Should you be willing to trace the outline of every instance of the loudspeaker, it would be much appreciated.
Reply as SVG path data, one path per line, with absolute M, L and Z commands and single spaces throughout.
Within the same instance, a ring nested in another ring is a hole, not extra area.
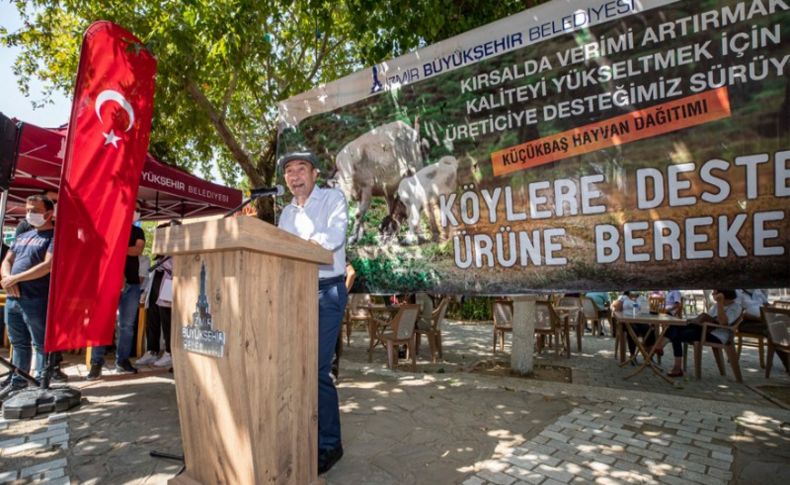
M 7 117 L 2 113 L 0 113 L 0 189 L 7 191 L 13 178 L 18 152 L 19 138 L 20 130 L 17 123 Z

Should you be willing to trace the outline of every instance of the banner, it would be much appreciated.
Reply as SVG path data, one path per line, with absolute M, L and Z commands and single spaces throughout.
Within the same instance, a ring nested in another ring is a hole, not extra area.
M 782 1 L 590 1 L 550 2 L 281 102 L 279 152 L 310 148 L 320 157 L 326 183 L 344 191 L 352 210 L 347 255 L 357 272 L 357 292 L 396 293 L 427 289 L 441 293 L 497 294 L 568 290 L 767 288 L 790 286 L 790 218 L 790 64 L 790 11 Z
M 137 38 L 119 26 L 106 21 L 99 21 L 90 26 L 84 36 L 60 184 L 45 345 L 46 352 L 112 343 L 118 303 L 123 284 L 123 272 L 136 197 L 148 146 L 152 117 L 156 61 Z

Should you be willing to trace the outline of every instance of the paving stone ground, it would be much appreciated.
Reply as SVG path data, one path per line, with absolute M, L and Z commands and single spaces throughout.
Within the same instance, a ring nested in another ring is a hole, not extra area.
M 585 336 L 582 353 L 568 359 L 548 353 L 537 357 L 537 364 L 569 368 L 572 384 L 466 372 L 480 363 L 507 363 L 509 348 L 491 357 L 491 326 L 453 324 L 446 327 L 444 362 L 430 364 L 426 344 L 416 373 L 407 364 L 394 371 L 386 369 L 384 351 L 376 348 L 372 364 L 367 361 L 365 333 L 356 330 L 342 362 L 339 385 L 345 456 L 326 476 L 328 484 L 443 484 L 670 483 L 790 484 L 790 413 L 728 376 L 719 376 L 711 355 L 704 355 L 703 380 L 685 379 L 674 388 L 646 372 L 626 382 L 622 378 L 628 371 L 615 364 L 612 339 Z M 85 404 L 61 417 L 14 422 L 0 421 L 0 483 L 165 483 L 181 468 L 177 462 L 150 458 L 151 449 L 180 455 L 181 447 L 174 385 L 170 374 L 147 370 L 136 377 L 118 376 L 91 383 L 84 381 L 85 365 L 68 366 L 73 384 L 82 388 Z M 753 349 L 745 349 L 741 359 L 745 382 L 753 387 L 765 384 Z M 777 366 L 769 383 L 782 387 L 790 383 L 783 369 Z M 24 448 L 25 443 L 43 442 L 47 445 Z

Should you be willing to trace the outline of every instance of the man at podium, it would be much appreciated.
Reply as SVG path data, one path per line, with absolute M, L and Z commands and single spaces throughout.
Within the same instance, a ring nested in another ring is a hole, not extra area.
M 278 162 L 279 168 L 283 171 L 286 184 L 293 196 L 291 203 L 284 208 L 281 214 L 278 227 L 303 239 L 323 247 L 333 253 L 333 264 L 319 266 L 318 299 L 319 303 L 318 388 L 318 474 L 324 474 L 343 456 L 340 425 L 338 395 L 331 373 L 332 360 L 347 300 L 347 292 L 344 284 L 345 260 L 345 242 L 348 216 L 346 199 L 340 190 L 317 187 L 316 182 L 319 173 L 315 155 L 309 152 L 296 152 L 284 155 Z

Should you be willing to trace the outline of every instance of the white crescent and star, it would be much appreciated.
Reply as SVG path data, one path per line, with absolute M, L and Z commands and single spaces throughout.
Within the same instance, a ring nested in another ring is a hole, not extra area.
M 95 104 L 95 111 L 99 120 L 103 125 L 103 121 L 101 115 L 101 107 L 105 102 L 112 101 L 116 103 L 127 112 L 129 119 L 128 125 L 124 132 L 129 131 L 132 127 L 135 119 L 134 112 L 132 107 L 122 94 L 114 90 L 104 90 L 97 96 Z M 117 143 L 123 139 L 119 137 L 113 132 L 115 131 L 111 129 L 108 133 L 103 133 L 105 140 L 104 145 L 112 144 L 116 148 L 118 147 Z

